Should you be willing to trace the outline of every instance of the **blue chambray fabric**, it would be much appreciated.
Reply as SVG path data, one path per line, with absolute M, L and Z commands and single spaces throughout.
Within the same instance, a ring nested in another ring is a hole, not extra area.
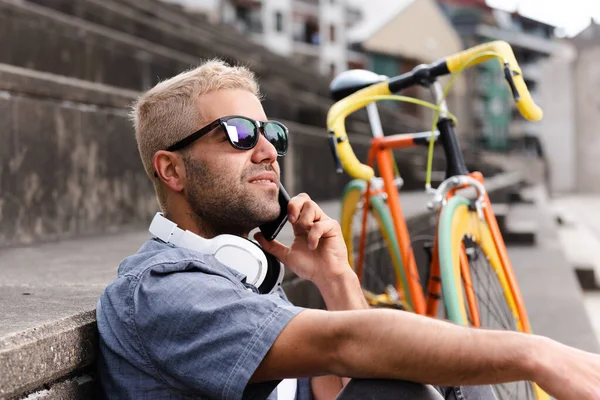
M 218 262 L 214 257 L 167 244 L 156 238 L 146 242 L 136 254 L 125 259 L 119 267 L 117 279 L 107 286 L 98 301 L 96 314 L 99 334 L 99 355 L 97 361 L 97 371 L 102 399 L 276 399 L 276 381 L 256 384 L 247 383 L 285 325 L 304 308 L 291 305 L 282 290 L 272 294 L 260 295 L 248 289 L 244 276 Z M 298 379 L 297 400 L 310 400 L 309 379 Z

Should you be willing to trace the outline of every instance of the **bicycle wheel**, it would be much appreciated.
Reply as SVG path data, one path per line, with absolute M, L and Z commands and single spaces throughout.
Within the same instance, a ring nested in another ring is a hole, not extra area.
M 366 182 L 359 180 L 353 180 L 346 185 L 342 198 L 341 215 L 341 229 L 347 247 L 349 263 L 357 272 L 369 304 L 383 306 L 387 303 L 391 306 L 395 304 L 407 310 L 413 310 L 400 252 L 393 227 L 392 219 L 382 195 L 378 194 L 371 196 L 369 202 L 370 206 L 366 221 L 366 235 L 363 256 L 362 267 L 357 268 L 357 261 L 359 257 L 359 241 L 363 224 L 363 204 L 366 188 Z
M 442 209 L 438 229 L 438 244 L 443 294 L 449 318 L 453 322 L 466 326 L 477 326 L 494 329 L 522 331 L 521 316 L 516 306 L 513 293 L 510 288 L 490 231 L 486 223 L 482 221 L 468 199 L 454 195 Z M 498 399 L 546 399 L 550 398 L 532 382 L 519 381 L 492 386 Z

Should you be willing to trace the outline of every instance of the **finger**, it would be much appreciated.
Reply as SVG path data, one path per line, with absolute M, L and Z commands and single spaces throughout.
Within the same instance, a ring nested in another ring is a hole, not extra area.
M 290 250 L 289 248 L 277 240 L 267 241 L 261 233 L 257 232 L 254 237 L 265 251 L 273 255 L 280 261 L 285 264 L 287 264 L 287 256 Z
M 311 228 L 315 222 L 323 220 L 328 220 L 330 219 L 323 211 L 316 202 L 310 200 L 303 203 L 299 214 L 296 218 L 295 222 L 291 221 L 294 224 L 303 228 L 307 230 Z
M 319 221 L 315 222 L 309 232 L 307 236 L 307 240 L 308 246 L 310 250 L 315 250 L 318 246 L 321 239 L 333 237 L 339 235 L 339 225 L 336 220 L 331 220 Z
M 315 222 L 320 221 L 322 213 L 316 203 L 310 201 L 305 203 L 299 215 L 295 224 L 307 230 L 308 230 L 313 226 Z
M 300 193 L 291 199 L 288 204 L 288 219 L 291 223 L 295 223 L 303 207 L 306 202 L 311 201 L 310 197 L 305 193 Z

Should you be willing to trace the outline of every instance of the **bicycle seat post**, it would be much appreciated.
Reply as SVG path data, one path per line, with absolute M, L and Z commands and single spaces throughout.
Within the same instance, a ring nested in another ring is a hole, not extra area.
M 372 102 L 366 106 L 368 117 L 373 137 L 383 137 L 383 131 L 376 103 Z

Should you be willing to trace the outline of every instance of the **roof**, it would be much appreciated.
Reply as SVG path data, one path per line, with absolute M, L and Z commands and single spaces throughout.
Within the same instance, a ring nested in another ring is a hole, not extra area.
M 380 8 L 378 14 L 382 14 L 386 17 L 380 16 L 377 20 L 373 19 L 367 24 L 356 31 L 352 37 L 355 43 L 359 42 L 364 51 L 411 59 L 421 62 L 430 62 L 463 49 L 463 45 L 458 33 L 435 0 L 402 0 L 394 13 L 382 13 Z
M 576 36 L 571 39 L 572 43 L 579 49 L 591 47 L 600 46 L 600 24 L 596 23 L 593 19 L 590 25 Z
M 374 0 L 368 1 L 369 6 L 365 7 L 365 0 L 348 0 L 363 10 L 364 16 L 362 20 L 354 27 L 347 32 L 347 38 L 350 43 L 362 43 L 376 33 L 376 31 L 393 19 L 415 0 Z M 380 12 L 385 7 L 389 8 L 387 12 Z

